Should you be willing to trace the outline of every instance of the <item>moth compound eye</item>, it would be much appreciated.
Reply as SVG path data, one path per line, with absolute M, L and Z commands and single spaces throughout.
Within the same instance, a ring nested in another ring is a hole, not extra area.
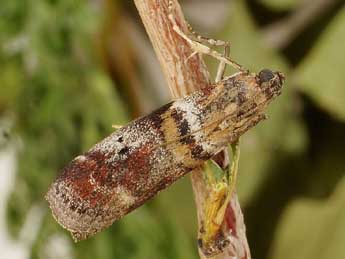
M 260 85 L 261 84 L 267 82 L 268 82 L 272 79 L 274 78 L 274 74 L 271 70 L 267 69 L 264 69 L 260 71 L 258 76 L 259 76 Z

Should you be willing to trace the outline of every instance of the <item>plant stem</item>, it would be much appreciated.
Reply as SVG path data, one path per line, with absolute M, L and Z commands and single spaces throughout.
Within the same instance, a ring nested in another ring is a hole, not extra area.
M 173 29 L 168 17 L 168 0 L 134 0 L 135 3 L 160 63 L 173 98 L 179 98 L 204 87 L 210 83 L 209 73 L 203 61 L 199 55 L 194 55 L 190 57 L 193 52 L 187 42 L 180 37 Z M 225 249 L 223 253 L 213 257 L 219 259 L 231 258 L 246 259 L 251 258 L 246 236 L 243 216 L 241 211 L 236 193 L 235 192 L 228 206 L 222 228 L 225 235 L 230 237 L 230 244 Z M 196 206 L 199 226 L 205 221 L 204 208 L 204 204 L 207 197 L 209 188 L 204 180 L 202 173 L 200 171 L 192 173 L 191 180 L 195 197 Z M 187 26 L 178 2 L 174 0 L 174 16 L 179 27 L 185 32 L 187 31 Z M 199 249 L 200 258 L 206 258 L 205 257 Z

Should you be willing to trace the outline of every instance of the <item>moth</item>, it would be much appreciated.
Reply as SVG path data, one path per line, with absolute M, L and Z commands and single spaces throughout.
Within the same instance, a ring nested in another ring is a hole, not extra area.
M 85 153 L 72 160 L 63 170 L 51 186 L 46 196 L 55 219 L 65 228 L 70 231 L 75 241 L 83 240 L 95 234 L 138 207 L 180 178 L 186 174 L 201 167 L 205 161 L 213 157 L 230 144 L 237 144 L 240 136 L 261 121 L 266 118 L 265 111 L 270 102 L 281 93 L 284 77 L 282 73 L 264 69 L 257 74 L 249 72 L 230 58 L 211 49 L 202 43 L 214 46 L 224 46 L 227 51 L 230 44 L 223 41 L 211 39 L 198 35 L 190 28 L 195 40 L 190 39 L 178 26 L 173 15 L 173 3 L 169 1 L 168 14 L 173 30 L 190 44 L 191 49 L 196 53 L 213 56 L 223 64 L 228 64 L 242 71 L 219 81 L 222 76 L 225 66 L 217 72 L 217 83 L 212 84 L 185 97 L 166 104 L 155 111 L 128 124 L 98 143 Z M 213 240 L 213 235 L 217 230 L 206 232 L 206 240 Z
M 73 159 L 63 170 L 51 186 L 46 196 L 53 214 L 58 223 L 71 232 L 73 238 L 77 241 L 85 239 L 109 226 L 114 222 L 135 209 L 180 178 L 186 174 L 200 167 L 206 161 L 235 141 L 243 134 L 265 118 L 265 111 L 270 102 L 281 93 L 284 77 L 282 73 L 265 69 L 256 74 L 242 71 L 225 78 L 217 83 L 212 84 L 185 97 L 169 103 L 146 116 L 142 117 L 131 122 L 92 147 L 89 151 Z

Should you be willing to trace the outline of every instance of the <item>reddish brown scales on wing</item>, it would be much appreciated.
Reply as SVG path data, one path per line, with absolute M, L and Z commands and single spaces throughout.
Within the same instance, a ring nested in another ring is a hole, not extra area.
M 105 202 L 109 201 L 110 197 L 106 195 L 99 191 L 99 186 L 104 185 L 107 177 L 108 173 L 112 171 L 112 168 L 109 168 L 109 164 L 103 162 L 106 160 L 106 156 L 100 152 L 93 151 L 89 152 L 82 156 L 80 156 L 74 160 L 66 167 L 64 169 L 62 173 L 58 178 L 57 181 L 61 181 L 66 183 L 70 187 L 78 198 L 89 201 L 89 207 L 95 207 L 100 201 Z
M 117 185 L 125 187 L 129 191 L 135 196 L 142 196 L 141 190 L 146 181 L 149 179 L 151 170 L 150 159 L 153 149 L 151 144 L 146 144 L 138 149 L 131 152 L 127 157 L 121 164 L 121 168 L 125 168 L 125 172 L 122 178 L 118 181 Z
M 184 98 L 168 104 L 147 116 L 139 119 L 122 128 L 94 146 L 90 151 L 76 158 L 64 169 L 62 173 L 52 185 L 46 196 L 54 216 L 58 222 L 70 231 L 76 240 L 84 239 L 104 229 L 123 216 L 141 205 L 159 191 L 165 188 L 187 173 L 199 166 L 206 160 L 220 151 L 264 118 L 263 113 L 271 99 L 280 94 L 282 76 L 278 73 L 274 73 L 274 77 L 260 85 L 256 83 L 256 75 L 240 73 L 226 79 L 215 86 L 198 91 Z M 267 88 L 270 88 L 270 95 L 267 94 Z

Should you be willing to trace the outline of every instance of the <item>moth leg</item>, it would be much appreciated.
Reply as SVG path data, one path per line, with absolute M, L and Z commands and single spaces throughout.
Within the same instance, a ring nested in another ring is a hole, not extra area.
M 221 61 L 218 66 L 217 73 L 215 80 L 216 83 L 222 80 L 223 80 L 225 71 L 226 69 L 226 63 L 222 61 Z M 230 45 L 228 44 L 224 46 L 224 55 L 225 57 L 229 57 L 230 53 Z
M 222 61 L 221 61 L 218 66 L 217 72 L 215 80 L 216 84 L 217 83 L 223 79 L 226 68 L 226 63 Z M 212 97 L 211 97 L 209 101 L 206 105 L 206 107 L 214 100 L 219 97 L 219 96 L 223 91 L 224 86 L 225 85 L 221 84 L 217 87 L 216 91 L 217 90 L 216 94 Z M 230 53 L 230 45 L 225 45 L 224 48 L 224 56 L 228 57 Z
M 185 60 L 185 62 L 186 64 L 189 60 L 190 59 L 197 54 L 199 53 L 195 51 Z
M 227 41 L 220 40 L 211 38 L 201 35 L 195 31 L 191 25 L 186 20 L 186 26 L 187 24 L 188 31 L 191 37 L 192 38 L 197 42 L 201 43 L 201 44 L 219 47 L 226 46 L 230 46 L 230 43 Z M 170 0 L 169 1 L 169 14 L 172 13 L 173 5 L 172 1 Z
M 187 22 L 186 22 L 188 29 L 189 33 L 192 35 L 195 40 L 196 41 L 203 44 L 213 46 L 230 46 L 230 43 L 226 41 L 215 39 L 203 36 L 196 32 L 191 25 Z
M 230 42 L 211 38 L 201 35 L 195 31 L 191 25 L 187 22 L 186 23 L 189 31 L 191 35 L 195 38 L 197 42 L 207 45 L 219 47 L 220 46 L 224 47 L 224 57 L 229 58 L 230 56 Z M 217 71 L 217 73 L 215 81 L 216 83 L 222 80 L 224 76 L 226 65 L 225 61 L 220 61 Z
M 249 72 L 245 69 L 239 64 L 230 58 L 222 54 L 195 40 L 193 40 L 184 33 L 177 24 L 175 19 L 174 18 L 172 10 L 173 10 L 173 5 L 172 1 L 169 1 L 168 12 L 168 17 L 171 22 L 173 26 L 173 30 L 178 34 L 185 40 L 187 41 L 190 46 L 193 50 L 193 52 L 199 52 L 197 53 L 208 55 L 213 57 L 220 61 L 221 61 L 243 72 Z M 208 42 L 209 43 L 213 41 Z

